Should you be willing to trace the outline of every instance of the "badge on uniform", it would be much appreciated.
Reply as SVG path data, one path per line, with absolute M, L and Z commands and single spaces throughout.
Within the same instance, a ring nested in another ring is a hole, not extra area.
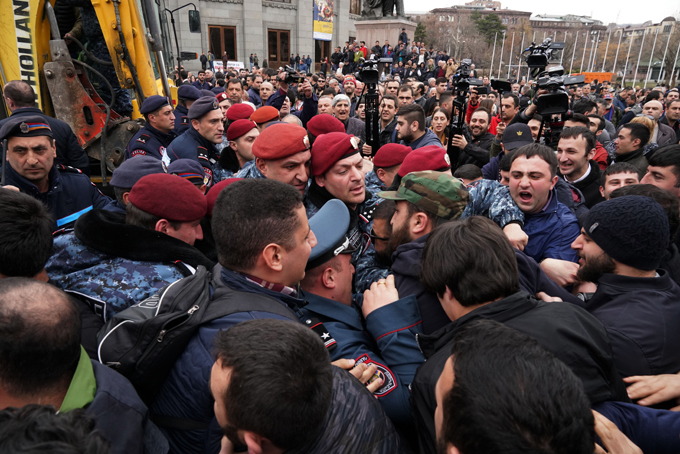
M 330 333 L 325 327 L 321 321 L 313 317 L 308 319 L 304 322 L 306 326 L 316 333 L 321 339 L 325 346 L 329 352 L 333 350 L 337 347 L 337 343 Z
M 356 365 L 363 363 L 369 365 L 374 364 L 377 368 L 376 374 L 369 380 L 369 384 L 379 378 L 383 378 L 383 385 L 373 394 L 378 397 L 385 396 L 397 388 L 397 382 L 393 373 L 388 367 L 371 359 L 368 354 L 364 354 L 355 360 Z

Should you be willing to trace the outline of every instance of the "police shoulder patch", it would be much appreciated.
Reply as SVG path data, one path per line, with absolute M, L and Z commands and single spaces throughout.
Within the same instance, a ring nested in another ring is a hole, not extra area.
M 140 149 L 135 149 L 130 153 L 131 157 L 147 155 L 146 150 Z
M 356 364 L 366 363 L 367 365 L 374 364 L 377 368 L 377 372 L 369 381 L 369 383 L 379 378 L 383 378 L 383 385 L 373 394 L 378 397 L 384 397 L 395 389 L 396 389 L 398 385 L 395 377 L 391 370 L 386 366 L 371 359 L 369 355 L 366 353 L 355 359 Z
M 147 143 L 146 142 L 150 137 L 149 135 L 145 134 L 141 134 L 140 137 L 137 138 L 137 142 L 139 142 L 143 144 Z

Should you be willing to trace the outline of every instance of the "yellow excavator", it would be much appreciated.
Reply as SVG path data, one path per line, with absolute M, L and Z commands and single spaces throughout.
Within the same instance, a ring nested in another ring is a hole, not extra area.
M 38 105 L 45 113 L 68 123 L 88 155 L 100 162 L 100 172 L 105 186 L 107 171 L 112 172 L 123 160 L 128 141 L 141 127 L 139 107 L 148 96 L 161 94 L 176 102 L 176 88 L 169 82 L 165 61 L 165 52 L 171 52 L 167 21 L 165 17 L 165 0 L 91 0 L 120 85 L 132 94 L 132 112 L 122 116 L 102 99 L 90 79 L 101 75 L 92 65 L 72 57 L 59 29 L 54 7 L 56 0 L 1 0 L 0 5 L 0 26 L 4 38 L 0 43 L 0 82 L 2 86 L 12 80 L 22 80 L 30 84 L 36 92 Z M 10 114 L 0 96 L 0 120 Z M 196 10 L 190 17 L 195 27 L 201 21 Z M 111 84 L 100 76 L 100 83 Z M 75 39 L 86 54 L 88 50 Z

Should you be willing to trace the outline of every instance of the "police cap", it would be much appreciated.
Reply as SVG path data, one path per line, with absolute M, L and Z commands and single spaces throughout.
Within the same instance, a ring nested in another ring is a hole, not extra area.
M 139 112 L 144 115 L 154 112 L 170 104 L 167 99 L 168 98 L 158 95 L 154 95 L 145 99 Z
M 195 100 L 199 99 L 202 95 L 201 91 L 192 85 L 185 84 L 180 86 L 177 91 L 178 98 L 190 100 Z
M 26 116 L 10 117 L 0 129 L 0 141 L 11 137 L 24 137 L 47 136 L 53 139 L 53 134 L 50 126 L 43 117 L 35 115 L 37 116 Z
M 346 234 L 349 226 L 350 216 L 347 206 L 341 201 L 337 199 L 330 199 L 309 221 L 310 228 L 317 238 L 317 244 L 312 250 L 306 268 L 307 271 L 325 263 L 339 254 L 350 254 L 355 250 L 351 245 L 349 240 Z
M 190 108 L 188 114 L 188 118 L 191 120 L 195 119 L 199 119 L 208 113 L 214 110 L 220 110 L 220 108 L 217 99 L 213 96 L 203 96 L 194 102 Z
M 118 168 L 114 170 L 113 175 L 110 181 L 110 186 L 121 188 L 132 188 L 136 182 L 144 176 L 159 173 L 164 173 L 163 166 L 161 160 L 151 156 L 140 155 L 136 157 L 125 160 Z

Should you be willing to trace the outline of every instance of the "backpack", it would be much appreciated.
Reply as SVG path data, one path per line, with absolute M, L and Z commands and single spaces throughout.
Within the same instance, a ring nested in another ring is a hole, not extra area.
M 273 313 L 300 322 L 295 313 L 273 298 L 262 294 L 248 293 L 248 298 L 239 297 L 243 292 L 233 290 L 223 284 L 219 278 L 221 266 L 214 268 L 215 279 L 205 267 L 199 266 L 195 274 L 165 286 L 149 298 L 118 313 L 107 322 L 98 335 L 98 358 L 101 363 L 111 367 L 129 379 L 142 399 L 149 404 L 173 366 L 201 325 L 234 313 L 250 311 L 259 311 Z

